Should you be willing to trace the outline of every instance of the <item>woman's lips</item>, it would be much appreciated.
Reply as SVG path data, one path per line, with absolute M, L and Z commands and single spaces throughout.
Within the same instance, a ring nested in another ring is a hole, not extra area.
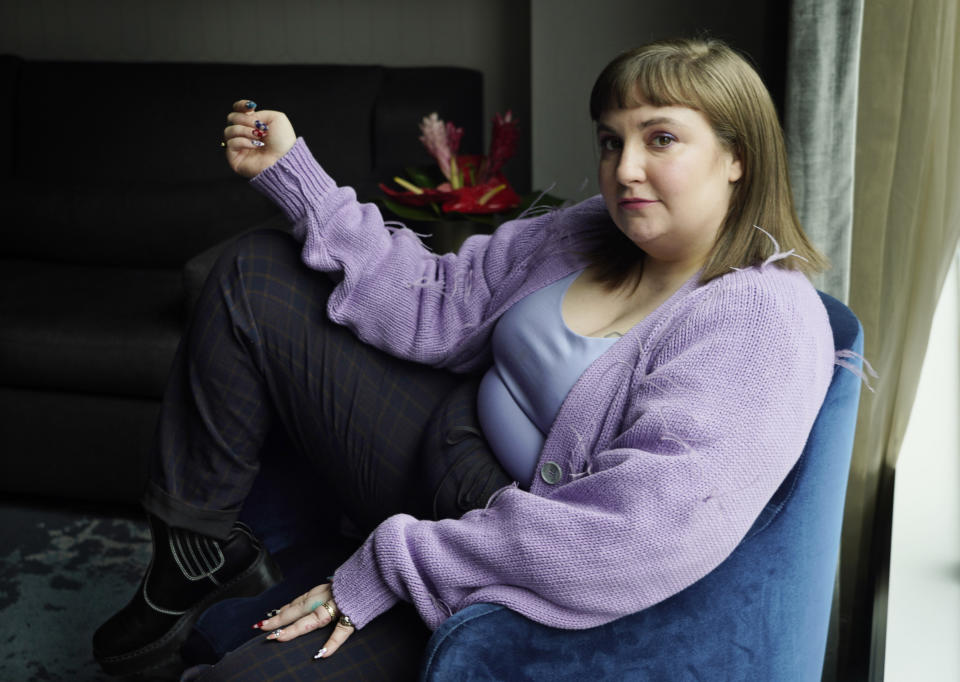
M 656 200 L 635 198 L 630 198 L 626 199 L 622 199 L 618 201 L 618 205 L 622 208 L 631 209 L 640 209 L 657 202 Z

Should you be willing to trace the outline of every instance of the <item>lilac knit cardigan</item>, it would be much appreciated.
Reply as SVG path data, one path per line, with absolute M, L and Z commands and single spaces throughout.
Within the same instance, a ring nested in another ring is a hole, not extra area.
M 403 514 L 387 518 L 334 574 L 335 602 L 361 628 L 401 599 L 412 603 L 431 630 L 456 611 L 479 601 L 503 604 L 538 622 L 570 630 L 596 626 L 657 603 L 697 581 L 729 556 L 799 456 L 830 381 L 835 352 L 827 315 L 813 287 L 802 274 L 769 264 L 730 273 L 701 286 L 694 278 L 592 364 L 569 393 L 544 444 L 537 470 L 549 461 L 559 466 L 560 480 L 549 483 L 537 474 L 529 492 L 513 486 L 496 493 L 485 509 L 470 511 L 458 520 L 424 521 Z M 504 224 L 491 236 L 470 237 L 457 254 L 430 254 L 410 230 L 385 227 L 376 206 L 358 203 L 351 188 L 337 188 L 300 139 L 285 157 L 251 181 L 283 208 L 303 243 L 303 260 L 311 268 L 331 273 L 339 281 L 328 303 L 329 318 L 352 329 L 362 340 L 400 357 L 461 371 L 483 368 L 490 363 L 489 339 L 496 319 L 520 298 L 586 264 L 576 247 L 590 230 L 614 228 L 598 196 L 570 208 Z

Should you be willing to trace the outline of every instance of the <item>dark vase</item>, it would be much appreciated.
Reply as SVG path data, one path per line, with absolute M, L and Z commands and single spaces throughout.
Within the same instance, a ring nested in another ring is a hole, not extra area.
M 458 251 L 465 239 L 474 234 L 490 234 L 494 228 L 487 224 L 465 220 L 450 220 L 448 221 L 429 221 L 417 222 L 415 226 L 411 220 L 407 222 L 408 227 L 423 235 L 430 235 L 422 237 L 423 242 L 435 252 L 440 254 Z

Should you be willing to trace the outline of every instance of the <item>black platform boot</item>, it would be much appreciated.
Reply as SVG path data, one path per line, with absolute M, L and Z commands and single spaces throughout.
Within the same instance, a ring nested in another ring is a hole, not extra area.
M 151 515 L 150 522 L 153 544 L 153 557 L 137 592 L 127 606 L 113 616 L 96 631 L 93 638 L 93 654 L 105 672 L 112 675 L 170 674 L 180 666 L 179 650 L 198 617 L 211 605 L 226 598 L 257 595 L 280 580 L 280 570 L 246 525 L 236 523 L 227 539 L 221 541 L 179 528 L 171 528 Z

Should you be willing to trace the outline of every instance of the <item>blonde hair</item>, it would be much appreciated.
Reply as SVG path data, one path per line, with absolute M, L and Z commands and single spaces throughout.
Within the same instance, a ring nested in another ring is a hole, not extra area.
M 701 282 L 707 282 L 730 271 L 762 263 L 778 251 L 770 237 L 776 239 L 781 254 L 792 250 L 793 256 L 774 261 L 776 266 L 811 273 L 826 269 L 827 261 L 807 239 L 795 210 L 788 176 L 786 152 L 781 127 L 770 95 L 757 72 L 744 58 L 720 40 L 710 39 L 682 39 L 655 42 L 620 54 L 604 68 L 594 84 L 590 98 L 590 115 L 595 122 L 609 109 L 636 107 L 642 102 L 654 106 L 684 106 L 704 113 L 722 145 L 741 161 L 742 177 L 735 183 L 728 211 L 702 272 Z M 604 238 L 589 252 L 603 279 L 612 288 L 639 274 L 635 248 L 626 256 L 624 246 L 625 237 L 619 231 Z

